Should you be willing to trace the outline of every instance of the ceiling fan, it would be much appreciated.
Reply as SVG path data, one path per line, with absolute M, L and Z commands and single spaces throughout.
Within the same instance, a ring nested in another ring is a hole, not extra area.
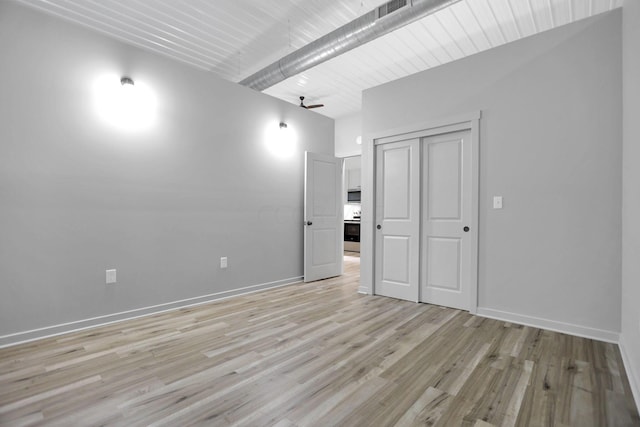
M 320 104 L 308 105 L 309 106 L 305 105 L 304 104 L 303 102 L 305 98 L 304 96 L 301 96 L 299 97 L 300 101 L 300 107 L 307 109 L 311 109 L 315 108 L 324 107 L 324 104 Z

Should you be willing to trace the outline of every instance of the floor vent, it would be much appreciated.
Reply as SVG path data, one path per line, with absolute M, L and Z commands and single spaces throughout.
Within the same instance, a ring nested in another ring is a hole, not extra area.
M 379 7 L 378 8 L 378 19 L 379 19 L 407 5 L 407 0 L 393 0 Z

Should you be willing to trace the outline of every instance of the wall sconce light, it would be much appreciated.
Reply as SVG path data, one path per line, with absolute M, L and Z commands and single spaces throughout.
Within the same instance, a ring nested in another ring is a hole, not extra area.
M 288 124 L 280 121 L 277 128 L 274 122 L 270 122 L 266 128 L 265 137 L 266 146 L 269 152 L 275 157 L 281 159 L 291 158 L 296 150 L 296 141 L 295 128 L 289 128 Z
M 97 77 L 94 83 L 94 91 L 95 105 L 99 116 L 107 123 L 116 128 L 127 131 L 137 131 L 150 128 L 156 122 L 156 112 L 157 104 L 156 97 L 152 89 L 143 81 L 136 85 L 131 77 L 113 74 L 105 74 Z

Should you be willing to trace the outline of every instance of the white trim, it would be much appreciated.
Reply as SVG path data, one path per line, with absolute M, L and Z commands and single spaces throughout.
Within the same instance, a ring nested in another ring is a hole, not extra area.
M 627 377 L 630 385 L 635 402 L 636 408 L 640 408 L 640 385 L 638 382 L 640 372 L 636 372 L 635 367 L 631 362 L 632 359 L 628 353 L 627 348 L 625 344 L 626 340 L 624 334 L 620 334 L 619 347 Z
M 410 135 L 416 132 L 422 133 L 425 131 L 437 130 L 434 134 L 450 132 L 446 128 L 459 124 L 463 124 L 479 120 L 481 117 L 481 110 L 465 113 L 451 116 L 444 118 L 435 119 L 408 125 L 376 132 L 367 135 L 366 139 L 374 141 L 377 140 L 400 135 L 403 135 L 403 139 L 408 139 L 412 137 Z M 445 128 L 444 130 L 437 128 Z
M 375 149 L 373 135 L 363 134 L 361 170 L 361 202 L 362 210 L 361 215 L 360 238 L 360 257 L 361 261 L 360 268 L 360 288 L 367 288 L 367 294 L 372 295 L 372 285 L 374 264 L 373 259 L 374 254 L 373 247 L 374 220 L 375 218 L 374 212 L 373 195 L 375 185 L 374 166 L 375 159 L 374 154 Z
M 442 126 L 434 128 L 425 129 L 403 134 L 389 136 L 375 139 L 373 144 L 379 145 L 408 140 L 409 139 L 419 139 L 451 133 L 468 130 L 471 130 L 471 128 L 473 121 L 467 121 L 465 122 L 457 123 L 446 126 Z
M 497 320 L 505 321 L 548 330 L 586 338 L 595 339 L 601 341 L 618 344 L 620 335 L 619 332 L 610 331 L 582 326 L 574 324 L 518 314 L 494 309 L 478 307 L 476 315 Z
M 232 297 L 256 292 L 302 282 L 302 276 L 272 282 L 264 283 L 226 291 L 145 307 L 66 323 L 0 336 L 0 348 L 3 348 L 36 340 L 111 324 L 123 321 L 166 312 L 207 303 Z
M 480 191 L 480 154 L 481 150 L 480 143 L 480 124 L 481 112 L 479 111 L 476 117 L 470 120 L 471 125 L 472 153 L 471 168 L 472 166 L 472 176 L 476 179 L 472 186 L 472 206 L 475 207 L 471 221 L 471 226 L 475 231 L 471 236 L 471 247 L 472 249 L 470 270 L 476 273 L 472 277 L 470 293 L 470 307 L 469 311 L 472 315 L 477 313 L 478 305 L 479 279 L 479 245 L 480 207 L 479 197 Z
M 357 291 L 360 295 L 361 294 L 369 295 L 370 293 L 368 288 L 363 286 L 359 286 Z

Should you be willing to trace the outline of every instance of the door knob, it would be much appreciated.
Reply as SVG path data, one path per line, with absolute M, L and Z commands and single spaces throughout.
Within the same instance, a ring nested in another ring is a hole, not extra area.
M 466 226 L 463 228 L 464 232 L 468 232 L 469 230 L 469 228 L 470 227 Z
M 381 225 L 378 224 L 376 227 L 379 231 L 382 227 L 381 226 Z
M 312 221 L 307 221 L 306 224 L 307 226 L 311 226 L 312 225 Z

